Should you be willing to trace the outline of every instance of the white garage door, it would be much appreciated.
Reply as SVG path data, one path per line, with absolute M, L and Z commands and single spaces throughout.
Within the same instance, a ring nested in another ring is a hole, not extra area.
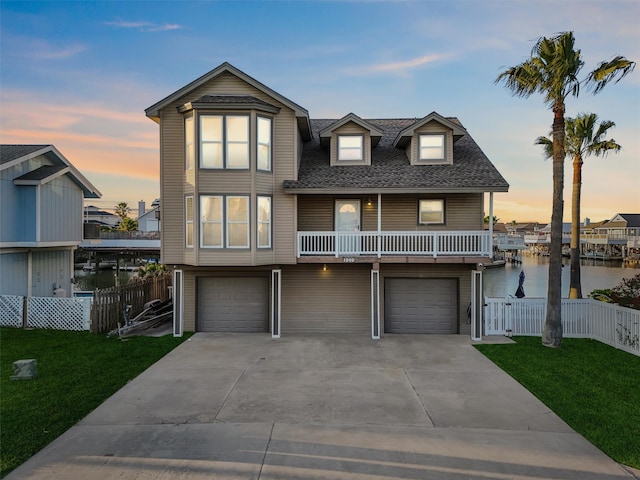
M 386 278 L 385 283 L 385 315 L 384 319 L 385 333 L 448 334 L 457 333 L 457 279 Z
M 268 278 L 260 277 L 200 277 L 198 281 L 198 319 L 197 330 L 212 332 L 263 332 L 268 331 L 269 291 L 269 283 Z

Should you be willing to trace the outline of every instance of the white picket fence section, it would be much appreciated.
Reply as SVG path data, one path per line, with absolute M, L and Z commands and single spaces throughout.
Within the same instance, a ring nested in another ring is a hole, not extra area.
M 21 327 L 23 322 L 23 311 L 24 297 L 20 296 L 0 295 L 0 326 L 17 327 Z
M 26 326 L 32 328 L 46 328 L 63 330 L 88 331 L 90 328 L 91 298 L 30 297 L 26 298 Z M 22 327 L 24 315 L 24 296 L 11 296 L 1 295 L 0 300 L 0 326 Z
M 561 299 L 563 336 L 569 338 L 591 338 L 640 357 L 640 311 L 590 299 Z M 527 298 L 519 299 L 514 297 L 498 298 L 485 297 L 485 335 L 502 335 L 541 336 L 546 316 L 546 298 Z

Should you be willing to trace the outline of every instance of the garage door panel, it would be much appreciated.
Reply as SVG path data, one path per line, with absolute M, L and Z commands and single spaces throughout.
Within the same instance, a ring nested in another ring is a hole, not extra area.
M 385 333 L 420 333 L 443 334 L 457 333 L 457 279 L 390 278 L 386 278 L 385 283 Z
M 201 277 L 198 281 L 198 331 L 227 332 L 267 332 L 269 304 L 269 285 L 268 278 L 262 277 Z

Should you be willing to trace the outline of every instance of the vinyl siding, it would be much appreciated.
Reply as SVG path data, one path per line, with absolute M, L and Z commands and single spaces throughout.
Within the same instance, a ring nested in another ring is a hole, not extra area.
M 71 269 L 71 260 L 73 253 L 72 249 L 60 250 L 39 249 L 32 252 L 32 296 L 49 297 L 53 296 L 54 284 L 64 289 L 69 295 L 70 289 L 70 280 L 73 276 Z
M 83 220 L 82 216 L 83 204 L 83 194 L 81 189 L 71 180 L 66 176 L 60 176 L 40 187 L 40 216 L 41 228 L 40 241 L 45 242 L 64 241 L 81 242 L 83 235 Z
M 184 151 L 184 131 L 183 118 L 172 106 L 160 112 L 160 153 L 161 157 L 160 170 L 160 178 L 162 205 L 161 220 L 161 258 L 163 263 L 168 264 L 175 263 L 179 264 L 184 262 L 184 194 L 185 190 Z
M 466 335 L 470 335 L 470 324 L 468 323 L 467 308 L 471 301 L 471 266 L 459 265 L 452 264 L 446 265 L 417 265 L 381 264 L 380 269 L 380 278 L 381 276 L 380 288 L 381 331 L 385 332 L 384 325 L 384 279 L 389 278 L 456 278 L 458 281 L 458 333 Z
M 0 253 L 0 295 L 13 295 L 26 296 L 28 293 L 28 261 L 26 252 L 18 253 Z
M 36 186 L 14 186 L 13 179 L 25 173 L 18 165 L 0 172 L 0 219 L 0 242 L 7 242 L 36 241 Z
M 282 269 L 282 288 L 281 329 L 283 335 L 292 334 L 356 333 L 365 335 L 370 333 L 371 326 L 370 309 L 370 265 L 349 264 L 351 265 L 329 264 L 326 272 L 319 263 L 315 265 L 299 265 L 295 267 L 286 267 Z
M 183 278 L 184 283 L 183 288 L 184 297 L 183 301 L 184 307 L 184 319 L 183 330 L 194 332 L 196 323 L 196 277 L 194 271 L 184 271 Z
M 161 195 L 163 199 L 162 254 L 164 263 L 187 263 L 197 265 L 251 265 L 257 263 L 272 262 L 275 257 L 279 263 L 295 263 L 295 200 L 282 192 L 282 182 L 295 178 L 298 135 L 294 112 L 231 74 L 224 73 L 161 111 Z M 177 107 L 189 101 L 195 100 L 204 95 L 251 95 L 283 109 L 273 117 L 272 173 L 256 172 L 255 157 L 255 124 L 256 112 L 252 112 L 250 121 L 252 132 L 250 147 L 252 154 L 250 169 L 238 171 L 197 169 L 193 172 L 184 173 L 184 138 L 183 115 L 177 111 Z M 250 224 L 251 234 L 251 251 L 219 251 L 213 252 L 195 247 L 192 252 L 184 247 L 184 194 L 194 193 L 195 220 L 194 225 L 194 238 L 199 239 L 198 194 L 234 194 L 251 196 Z M 273 195 L 273 250 L 269 255 L 255 249 L 255 201 L 258 194 Z
M 483 230 L 482 206 L 483 196 L 480 192 L 471 194 L 425 195 L 382 195 L 381 227 L 383 231 L 459 230 Z M 345 196 L 300 195 L 298 199 L 298 231 L 334 231 L 334 205 L 336 199 L 351 197 Z M 445 198 L 445 225 L 418 226 L 418 199 Z M 362 231 L 377 231 L 377 195 L 353 196 L 362 200 Z M 371 206 L 367 205 L 369 197 L 372 202 Z

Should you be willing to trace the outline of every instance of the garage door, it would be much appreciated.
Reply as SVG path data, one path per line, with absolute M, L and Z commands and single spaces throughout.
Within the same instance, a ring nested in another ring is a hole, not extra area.
M 457 279 L 387 278 L 385 282 L 385 333 L 448 334 L 457 333 Z
M 268 278 L 246 277 L 200 277 L 198 281 L 198 331 L 221 332 L 264 332 L 268 330 L 269 288 Z

